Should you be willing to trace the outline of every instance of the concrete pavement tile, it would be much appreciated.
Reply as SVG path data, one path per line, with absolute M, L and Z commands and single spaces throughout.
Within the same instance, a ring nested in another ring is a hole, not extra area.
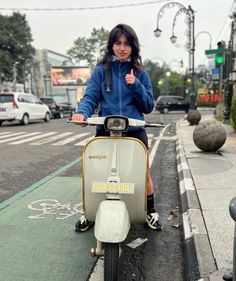
M 223 157 L 221 156 L 216 156 L 213 158 L 214 157 L 210 158 L 211 157 L 205 158 L 200 157 L 198 158 L 188 159 L 188 162 L 191 169 L 192 174 L 195 175 L 207 175 L 212 176 L 212 174 L 216 174 L 219 173 L 221 174 L 227 171 L 233 167 L 232 163 L 231 163 Z M 235 177 L 236 179 L 236 174 Z
M 225 189 L 221 188 L 213 191 L 211 189 L 203 190 L 199 190 L 197 191 L 199 199 L 200 199 L 201 205 L 202 210 L 213 210 L 220 211 L 226 215 L 228 215 L 231 220 L 232 220 L 229 213 L 229 204 L 232 198 L 235 197 L 236 190 L 234 189 Z
M 215 257 L 218 268 L 222 268 L 224 267 L 232 269 L 233 251 L 233 246 L 234 226 L 235 224 L 231 218 L 229 214 L 230 213 L 214 210 L 206 210 L 208 211 L 203 211 L 203 215 L 205 220 L 210 241 L 213 252 L 214 257 Z

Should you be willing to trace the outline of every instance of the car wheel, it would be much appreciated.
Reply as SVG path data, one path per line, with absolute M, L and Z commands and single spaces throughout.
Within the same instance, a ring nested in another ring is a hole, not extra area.
M 60 111 L 59 116 L 59 118 L 64 118 L 64 114 L 63 111 Z
M 47 112 L 44 119 L 45 122 L 49 122 L 50 120 L 50 114 Z
M 2 125 L 3 121 L 0 121 L 0 127 Z
M 164 108 L 163 111 L 164 114 L 166 114 L 170 111 L 169 110 L 168 108 Z
M 21 123 L 24 125 L 28 125 L 29 123 L 29 116 L 26 114 L 24 114 L 22 118 Z

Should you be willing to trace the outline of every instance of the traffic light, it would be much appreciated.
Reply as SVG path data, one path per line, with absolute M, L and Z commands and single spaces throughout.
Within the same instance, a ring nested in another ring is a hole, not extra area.
M 222 65 L 224 62 L 224 56 L 222 55 L 216 55 L 215 57 L 215 61 L 216 65 Z
M 215 63 L 217 67 L 222 66 L 220 65 L 224 64 L 224 60 L 225 46 L 224 42 L 221 41 L 217 43 L 218 48 L 216 53 L 215 56 Z

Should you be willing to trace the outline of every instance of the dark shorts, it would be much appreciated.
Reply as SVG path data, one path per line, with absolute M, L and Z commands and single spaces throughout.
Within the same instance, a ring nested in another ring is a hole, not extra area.
M 124 131 L 123 136 L 130 137 L 132 137 L 138 139 L 143 142 L 147 149 L 148 149 L 148 138 L 145 130 L 137 130 L 139 131 L 125 132 Z M 96 137 L 99 136 L 109 136 L 110 134 L 110 133 L 104 130 L 100 130 L 96 132 Z

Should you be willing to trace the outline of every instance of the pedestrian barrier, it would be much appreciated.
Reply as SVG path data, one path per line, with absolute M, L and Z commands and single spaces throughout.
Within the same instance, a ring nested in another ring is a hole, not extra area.
M 233 281 L 236 281 L 236 226 L 235 224 L 234 238 L 233 255 Z M 236 197 L 234 197 L 231 201 L 229 207 L 230 214 L 233 220 L 236 222 Z

